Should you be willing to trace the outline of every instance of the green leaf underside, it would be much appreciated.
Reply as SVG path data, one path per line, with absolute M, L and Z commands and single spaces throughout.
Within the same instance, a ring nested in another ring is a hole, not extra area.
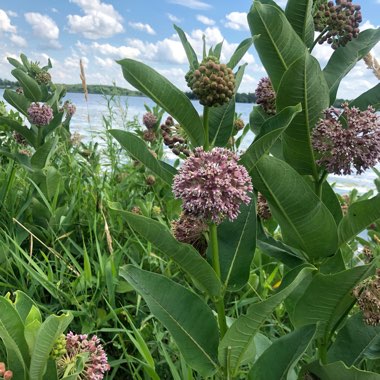
M 197 56 L 194 50 L 191 45 L 188 41 L 186 35 L 183 30 L 176 25 L 173 25 L 180 39 L 186 54 L 191 69 L 197 69 L 199 65 Z
M 350 108 L 351 107 L 356 107 L 363 111 L 367 109 L 369 107 L 367 106 L 372 106 L 377 112 L 380 108 L 380 83 L 375 86 L 362 94 L 357 98 L 349 103 Z
M 149 150 L 145 142 L 143 141 L 133 133 L 121 130 L 114 129 L 109 131 L 109 132 L 131 156 L 141 162 L 145 166 L 169 185 L 171 186 L 173 179 L 173 172 L 168 170 L 165 164 L 160 163 L 152 154 Z
M 280 225 L 284 242 L 289 245 L 301 250 L 311 259 L 314 259 L 331 256 L 336 252 L 338 245 L 337 227 L 333 217 L 330 212 L 300 175 L 285 162 L 273 157 L 265 156 L 258 163 L 255 170 L 252 173 L 252 180 L 255 188 L 263 194 L 268 201 L 273 215 Z M 320 240 L 320 236 L 325 237 Z
M 217 371 L 217 350 L 219 334 L 215 318 L 210 308 L 204 302 L 201 298 L 184 287 L 163 276 L 142 270 L 129 264 L 120 271 L 121 276 L 127 280 L 142 296 L 146 302 L 150 310 L 170 332 L 177 344 L 186 361 L 191 367 L 195 369 L 203 376 L 210 376 Z
M 222 106 L 210 108 L 209 113 L 209 137 L 212 146 L 225 147 L 231 137 L 234 126 L 235 106 L 235 96 L 230 101 Z
M 140 62 L 130 59 L 124 59 L 117 62 L 122 66 L 124 77 L 130 84 L 150 98 L 176 119 L 181 126 L 185 131 L 192 143 L 197 146 L 203 145 L 204 139 L 203 127 L 202 122 L 197 112 L 188 97 L 180 90 L 173 85 L 170 81 L 148 66 Z
M 227 359 L 227 355 L 230 365 L 231 373 L 236 375 L 242 360 L 246 351 L 250 346 L 252 340 L 263 324 L 276 307 L 290 294 L 313 269 L 311 268 L 302 268 L 300 273 L 298 267 L 293 270 L 298 273 L 296 277 L 293 282 L 289 284 L 286 288 L 269 298 L 263 301 L 250 306 L 246 314 L 239 317 L 232 325 L 222 340 L 219 346 L 219 360 L 222 365 L 226 367 Z
M 238 46 L 231 57 L 228 63 L 227 64 L 228 67 L 232 69 L 238 64 L 252 45 L 254 39 L 250 37 L 242 41 Z
M 196 280 L 196 285 L 201 286 L 202 290 L 207 291 L 210 296 L 219 296 L 221 291 L 221 282 L 217 277 L 213 269 L 208 263 L 191 245 L 178 242 L 173 236 L 167 227 L 157 221 L 116 208 L 110 204 L 110 208 L 120 213 L 134 230 L 157 247 L 163 253 L 169 257 L 174 261 L 187 273 Z

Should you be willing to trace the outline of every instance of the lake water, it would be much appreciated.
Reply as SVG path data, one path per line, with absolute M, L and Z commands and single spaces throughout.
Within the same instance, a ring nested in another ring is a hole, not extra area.
M 86 139 L 91 139 L 101 142 L 101 134 L 104 129 L 103 127 L 102 116 L 108 113 L 107 104 L 105 99 L 102 95 L 94 94 L 89 94 L 88 101 L 86 104 L 83 94 L 75 93 L 68 93 L 65 99 L 69 99 L 77 106 L 77 111 L 73 117 L 71 125 L 72 130 L 80 133 Z M 371 189 L 376 190 L 374 183 L 376 175 L 372 170 L 368 170 L 367 172 L 359 176 L 355 175 L 343 176 L 329 175 L 329 183 L 335 183 L 336 190 L 340 193 L 346 193 L 355 188 L 361 193 L 363 193 Z M 143 97 L 121 97 L 121 104 L 127 104 L 128 108 L 127 112 L 128 120 L 132 120 L 136 116 L 140 122 L 145 112 L 144 103 L 153 108 L 154 104 L 149 98 Z M 254 105 L 245 103 L 236 103 L 236 112 L 239 113 L 246 124 L 249 120 L 249 115 Z M 253 135 L 251 132 L 245 139 L 241 148 L 243 149 L 247 148 L 253 139 Z M 194 107 L 201 112 L 201 107 L 198 101 L 192 101 Z M 120 119 L 112 128 L 122 128 L 122 123 Z M 0 90 L 0 99 L 2 99 L 3 90 Z M 118 112 L 117 107 L 114 112 Z

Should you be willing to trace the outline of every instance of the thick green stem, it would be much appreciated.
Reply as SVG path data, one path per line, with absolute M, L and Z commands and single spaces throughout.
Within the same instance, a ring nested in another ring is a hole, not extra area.
M 315 183 L 315 192 L 317 196 L 321 199 L 322 197 L 322 193 L 323 185 L 328 175 L 328 172 L 326 171 L 325 170 L 322 174 L 321 178 L 317 181 Z
M 322 364 L 326 364 L 327 362 L 327 345 L 325 341 L 326 340 L 322 340 L 318 342 L 318 356 Z
M 213 223 L 209 224 L 210 234 L 210 241 L 212 252 L 212 264 L 215 271 L 218 277 L 221 278 L 221 274 L 219 257 L 219 253 L 217 235 L 217 226 Z M 217 312 L 221 338 L 224 336 L 227 330 L 226 318 L 225 314 L 224 301 L 223 297 L 222 297 L 214 301 Z
M 208 151 L 210 147 L 209 140 L 209 107 L 205 106 L 204 107 L 203 119 L 204 133 L 204 139 L 205 137 L 204 144 L 204 150 L 207 151 Z
M 328 30 L 326 27 L 315 40 L 309 50 L 310 54 L 316 45 L 325 34 L 326 34 Z
M 41 146 L 43 142 L 42 140 L 43 140 L 42 132 L 42 128 L 41 126 L 37 126 L 37 132 L 38 130 L 37 137 L 37 148 Z

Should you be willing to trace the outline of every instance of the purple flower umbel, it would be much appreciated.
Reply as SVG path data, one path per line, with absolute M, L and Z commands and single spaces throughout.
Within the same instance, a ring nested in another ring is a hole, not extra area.
M 380 120 L 371 106 L 365 111 L 361 111 L 356 107 L 349 108 L 348 104 L 344 102 L 342 114 L 338 109 L 330 108 L 325 111 L 325 117 L 318 122 L 312 134 L 312 143 L 314 150 L 321 156 L 316 162 L 325 168 L 329 173 L 342 174 L 352 174 L 352 166 L 356 169 L 357 174 L 361 174 L 367 169 L 376 165 L 380 158 Z
M 48 125 L 53 117 L 53 112 L 52 108 L 48 105 L 44 104 L 40 105 L 39 103 L 32 103 L 28 109 L 27 112 L 29 116 L 29 121 L 33 124 L 40 126 Z
M 157 118 L 153 113 L 149 112 L 148 112 L 143 115 L 143 123 L 147 128 L 148 129 L 153 129 L 155 125 L 157 122 Z
M 253 190 L 251 180 L 246 169 L 237 163 L 238 157 L 232 152 L 224 148 L 215 148 L 209 152 L 205 152 L 200 146 L 195 151 L 185 162 L 174 179 L 173 186 L 173 191 L 176 198 L 181 198 L 183 202 L 183 207 L 186 212 L 199 218 L 219 224 L 224 218 L 228 217 L 231 221 L 237 218 L 239 211 L 240 204 L 243 202 L 247 204 L 251 201 L 247 193 Z
M 276 114 L 276 94 L 274 90 L 271 82 L 269 78 L 265 77 L 266 78 L 261 78 L 255 91 L 256 103 L 261 105 L 266 113 L 272 115 Z
M 88 338 L 87 334 L 79 335 L 69 332 L 66 336 L 66 353 L 58 359 L 57 364 L 58 371 L 63 374 L 68 366 L 75 364 L 80 356 L 84 357 L 84 367 L 78 378 L 82 380 L 102 380 L 104 377 L 104 373 L 110 369 L 107 358 L 107 356 L 99 340 L 95 335 L 90 338 Z M 77 370 L 76 365 L 74 365 L 72 369 L 74 374 Z

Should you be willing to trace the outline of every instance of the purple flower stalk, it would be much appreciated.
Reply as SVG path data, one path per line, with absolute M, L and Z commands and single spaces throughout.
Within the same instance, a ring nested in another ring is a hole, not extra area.
M 32 103 L 28 109 L 27 112 L 29 116 L 29 121 L 33 124 L 40 126 L 48 125 L 52 119 L 53 117 L 53 112 L 52 108 L 48 105 L 44 104 L 40 105 L 39 103 Z
M 318 122 L 312 133 L 312 144 L 315 151 L 320 157 L 316 162 L 325 168 L 329 173 L 342 174 L 346 175 L 352 173 L 352 165 L 356 170 L 357 174 L 361 174 L 367 169 L 376 165 L 380 158 L 380 120 L 372 106 L 369 106 L 367 110 L 361 111 L 356 107 L 349 108 L 348 103 L 343 103 L 343 113 L 332 107 L 325 111 L 325 117 Z
M 176 198 L 181 198 L 183 202 L 183 209 L 188 213 L 209 222 L 220 224 L 227 216 L 231 221 L 237 218 L 239 211 L 239 207 L 242 202 L 246 204 L 250 203 L 250 198 L 247 193 L 253 190 L 250 176 L 245 168 L 237 163 L 238 157 L 232 152 L 224 148 L 215 148 L 209 152 L 204 152 L 202 147 L 198 147 L 192 155 L 187 159 L 174 178 L 173 187 L 173 192 Z
M 153 129 L 155 125 L 157 122 L 157 118 L 153 113 L 149 112 L 148 112 L 143 115 L 143 123 L 147 128 L 148 129 Z
M 89 340 L 87 334 L 79 335 L 69 332 L 66 336 L 66 347 L 67 353 L 62 356 L 57 362 L 58 371 L 63 374 L 68 366 L 76 363 L 79 355 L 83 355 L 85 359 L 83 370 L 77 379 L 86 380 L 102 380 L 106 371 L 110 369 L 105 351 L 100 343 L 100 340 L 94 335 Z M 76 372 L 78 370 L 74 365 L 72 371 Z

